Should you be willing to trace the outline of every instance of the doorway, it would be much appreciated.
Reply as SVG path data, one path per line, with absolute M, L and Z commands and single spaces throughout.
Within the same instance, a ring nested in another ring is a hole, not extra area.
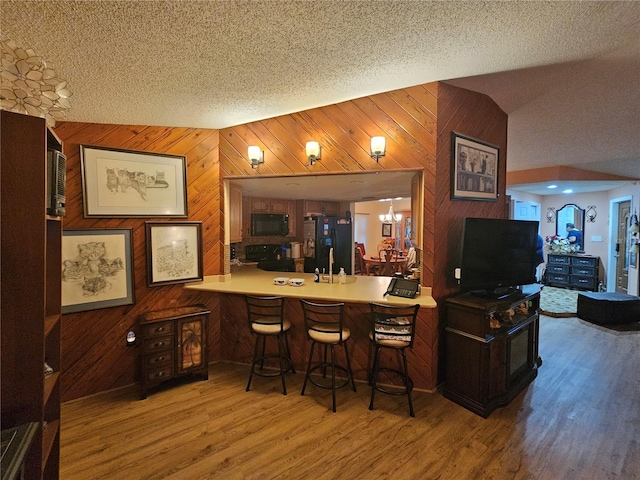
M 512 213 L 512 219 L 517 220 L 526 220 L 537 221 L 539 222 L 538 229 L 538 234 L 540 234 L 541 208 L 541 204 L 536 202 L 514 200 L 512 203 L 513 208 Z M 536 267 L 536 278 L 541 281 L 542 275 L 543 264 L 541 264 Z
M 629 284 L 629 265 L 628 260 L 629 256 L 627 251 L 628 225 L 631 208 L 631 197 L 623 197 L 610 200 L 610 223 L 608 261 L 607 283 L 606 290 L 611 292 L 615 292 L 627 293 Z
M 631 209 L 631 201 L 625 201 L 618 204 L 617 238 L 616 245 L 616 251 L 617 255 L 616 264 L 616 275 L 615 292 L 628 293 L 628 282 L 629 266 L 627 248 L 627 240 L 629 236 L 628 228 Z

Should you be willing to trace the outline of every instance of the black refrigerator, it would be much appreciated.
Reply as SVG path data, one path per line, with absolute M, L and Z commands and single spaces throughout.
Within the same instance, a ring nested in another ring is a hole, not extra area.
M 350 218 L 321 216 L 306 217 L 304 223 L 304 241 L 303 245 L 304 257 L 304 272 L 313 273 L 316 267 L 321 272 L 329 273 L 329 249 L 334 248 L 334 263 L 332 272 L 337 276 L 342 266 L 348 275 L 352 275 L 353 251 L 354 246 L 353 241 L 352 222 Z

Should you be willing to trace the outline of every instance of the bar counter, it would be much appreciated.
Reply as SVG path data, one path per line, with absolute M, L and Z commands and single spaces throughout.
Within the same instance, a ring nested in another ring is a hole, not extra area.
M 313 301 L 326 302 L 364 303 L 373 302 L 394 305 L 409 305 L 420 304 L 421 308 L 435 308 L 437 304 L 431 295 L 431 287 L 421 287 L 421 293 L 414 298 L 406 298 L 390 296 L 384 296 L 390 281 L 390 277 L 360 276 L 347 276 L 347 284 L 338 284 L 338 276 L 334 273 L 334 283 L 321 282 L 313 283 L 314 274 L 304 273 L 263 271 L 251 265 L 232 268 L 231 275 L 219 278 L 215 276 L 205 277 L 203 282 L 185 284 L 185 289 L 206 291 L 235 294 L 265 296 L 282 296 L 288 298 L 302 298 Z M 296 278 L 304 278 L 304 284 L 300 287 L 288 285 L 282 286 L 274 284 L 275 277 Z
M 304 320 L 300 299 L 327 303 L 345 302 L 344 317 L 345 326 L 350 329 L 349 352 L 355 380 L 366 382 L 372 352 L 369 336 L 371 326 L 369 302 L 393 305 L 407 305 L 420 304 L 416 333 L 416 340 L 411 351 L 407 353 L 410 373 L 416 389 L 433 392 L 436 388 L 437 376 L 438 335 L 436 302 L 431 295 L 431 287 L 421 287 L 421 294 L 412 299 L 385 295 L 391 277 L 347 276 L 347 284 L 339 284 L 337 274 L 334 278 L 334 283 L 313 283 L 313 274 L 305 273 L 262 271 L 253 265 L 233 267 L 230 275 L 205 277 L 203 282 L 185 284 L 184 288 L 191 291 L 210 292 L 212 309 L 211 354 L 209 358 L 246 364 L 248 370 L 255 341 L 249 330 L 244 295 L 285 297 L 285 317 L 293 324 L 288 336 L 293 361 L 297 372 L 304 372 L 308 359 L 310 344 L 304 326 Z M 274 284 L 275 277 L 304 278 L 304 284 L 299 287 L 287 285 L 281 286 Z M 252 384 L 252 389 L 272 388 L 268 379 Z M 389 364 L 398 362 L 398 356 L 385 357 Z M 342 364 L 345 360 L 340 353 L 338 359 Z

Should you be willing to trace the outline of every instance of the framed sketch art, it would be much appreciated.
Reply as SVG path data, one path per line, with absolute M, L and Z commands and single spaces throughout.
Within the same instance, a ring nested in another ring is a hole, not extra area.
M 390 223 L 383 223 L 382 226 L 382 237 L 391 237 L 392 235 L 392 224 Z
M 145 222 L 146 228 L 147 270 L 147 286 L 154 286 L 178 283 L 183 283 L 203 280 L 201 222 Z
M 84 211 L 84 217 L 187 217 L 186 174 L 186 158 L 181 156 L 117 149 L 96 146 L 80 145 Z
M 451 186 L 451 199 L 491 201 L 497 201 L 498 193 L 497 175 L 499 162 L 499 149 L 489 144 L 452 132 L 452 163 Z
M 71 313 L 123 305 L 134 304 L 134 292 L 132 238 L 132 228 L 123 229 L 91 229 L 63 230 L 62 245 L 62 313 Z

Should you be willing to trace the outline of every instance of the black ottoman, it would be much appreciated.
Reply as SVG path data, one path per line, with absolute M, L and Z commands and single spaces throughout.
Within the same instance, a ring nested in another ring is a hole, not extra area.
M 578 318 L 600 324 L 618 324 L 631 323 L 640 321 L 640 297 L 616 292 L 583 292 L 578 295 L 577 308 L 577 314 Z

